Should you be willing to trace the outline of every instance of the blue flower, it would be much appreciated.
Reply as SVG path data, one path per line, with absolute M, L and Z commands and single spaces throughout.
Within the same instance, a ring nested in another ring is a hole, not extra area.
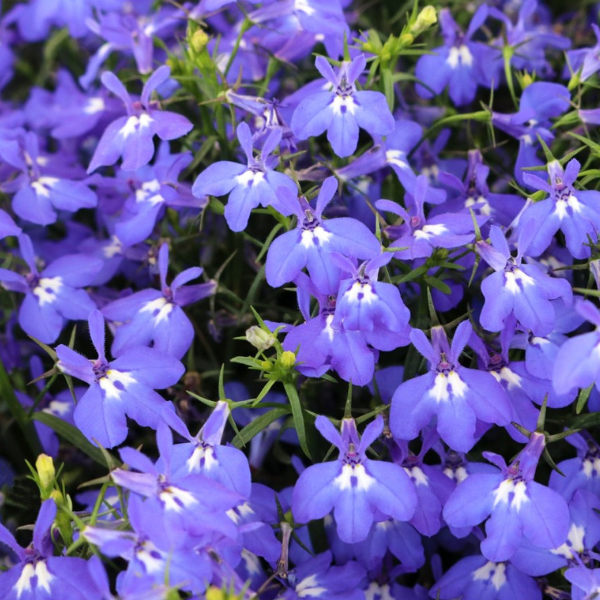
M 327 130 L 327 137 L 336 155 L 344 157 L 353 153 L 357 147 L 359 127 L 364 129 L 372 135 L 386 135 L 394 131 L 395 123 L 383 94 L 372 91 L 357 91 L 355 83 L 366 67 L 365 55 L 359 55 L 351 62 L 343 61 L 337 75 L 325 57 L 317 56 L 315 63 L 317 69 L 325 79 L 325 90 L 311 94 L 298 105 L 293 115 L 290 126 L 295 135 L 300 139 L 305 139 L 319 135 Z
M 292 511 L 296 520 L 302 522 L 322 518 L 333 510 L 340 539 L 347 543 L 360 542 L 367 537 L 376 516 L 392 517 L 400 521 L 407 521 L 413 516 L 416 506 L 416 496 L 410 480 L 402 468 L 392 463 L 371 460 L 366 457 L 366 450 L 379 436 L 383 429 L 383 420 L 380 416 L 366 427 L 362 438 L 359 437 L 355 421 L 349 418 L 343 420 L 340 434 L 326 417 L 318 416 L 315 424 L 322 435 L 341 451 L 338 460 L 310 466 L 301 474 L 295 487 L 292 502 Z
M 239 123 L 237 130 L 237 137 L 247 158 L 247 165 L 226 161 L 220 161 L 212 164 L 199 175 L 195 181 L 192 190 L 196 197 L 230 195 L 224 213 L 228 225 L 233 232 L 242 231 L 246 228 L 251 211 L 260 205 L 265 207 L 270 205 L 284 214 L 290 214 L 279 201 L 276 192 L 279 188 L 284 188 L 294 195 L 297 191 L 297 187 L 291 178 L 284 174 L 273 170 L 273 160 L 268 159 L 281 140 L 282 133 L 280 129 L 273 130 L 266 139 L 259 156 L 254 157 L 251 131 L 247 124 Z
M 56 349 L 58 360 L 57 366 L 63 372 L 86 382 L 90 386 L 75 408 L 74 417 L 75 424 L 89 440 L 94 441 L 105 447 L 113 447 L 124 441 L 128 432 L 126 415 L 143 426 L 156 428 L 161 421 L 161 414 L 166 402 L 154 389 L 166 388 L 177 383 L 184 371 L 184 367 L 176 358 L 150 348 L 134 347 L 122 353 L 114 362 L 106 359 L 104 347 L 105 341 L 104 318 L 97 309 L 89 315 L 90 336 L 99 357 L 95 360 L 89 360 L 68 347 L 60 344 Z

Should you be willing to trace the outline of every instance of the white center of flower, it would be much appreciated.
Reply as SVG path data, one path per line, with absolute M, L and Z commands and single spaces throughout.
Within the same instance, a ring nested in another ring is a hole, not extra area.
M 238 184 L 242 186 L 255 186 L 261 184 L 264 180 L 265 174 L 261 171 L 254 171 L 249 169 L 243 173 L 235 178 Z
M 462 398 L 465 394 L 468 388 L 467 384 L 463 382 L 459 375 L 454 371 L 450 371 L 447 375 L 444 373 L 438 373 L 435 379 L 434 386 L 429 390 L 429 394 L 434 398 L 436 402 L 446 401 L 450 398 L 451 394 L 453 398 Z
M 105 393 L 107 399 L 119 399 L 123 391 L 136 381 L 130 374 L 112 369 L 108 369 L 105 376 L 99 379 L 99 383 L 101 388 Z
M 468 47 L 464 44 L 459 47 L 454 46 L 450 49 L 448 58 L 446 60 L 447 64 L 453 69 L 455 69 L 460 66 L 470 67 L 473 62 L 473 57 Z
M 358 302 L 369 304 L 377 300 L 377 295 L 373 291 L 371 284 L 363 284 L 357 281 L 356 281 L 345 294 L 349 302 L 355 303 Z
M 494 503 L 494 507 L 500 503 L 510 503 L 510 508 L 519 512 L 522 504 L 530 501 L 526 493 L 527 489 L 526 483 L 523 481 L 519 481 L 515 484 L 514 479 L 505 479 L 494 492 L 495 498 Z
M 347 111 L 351 114 L 354 114 L 356 105 L 352 96 L 350 95 L 344 96 L 336 95 L 331 105 L 332 107 L 333 114 L 337 116 Z
M 317 577 L 316 575 L 312 575 L 302 580 L 296 587 L 295 591 L 299 598 L 308 597 L 319 597 L 322 593 L 328 592 L 326 588 L 318 586 Z
M 198 503 L 198 501 L 191 492 L 179 488 L 174 486 L 169 486 L 159 493 L 159 498 L 163 503 L 166 510 L 171 510 L 178 513 L 185 509 Z
M 486 564 L 473 572 L 472 577 L 474 581 L 480 580 L 487 581 L 491 580 L 491 582 L 496 591 L 500 590 L 505 584 L 507 580 L 505 572 L 507 566 L 503 563 L 499 563 L 487 562 Z
M 49 197 L 51 188 L 59 182 L 58 178 L 51 177 L 47 177 L 41 176 L 37 180 L 32 182 L 31 185 L 34 189 L 37 195 L 44 197 Z
M 386 162 L 401 168 L 404 169 L 408 168 L 408 164 L 405 160 L 406 154 L 399 150 L 387 150 L 386 153 Z
M 36 589 L 43 589 L 48 596 L 51 592 L 50 586 L 55 577 L 49 572 L 45 561 L 38 561 L 35 565 L 28 563 L 24 566 L 20 576 L 13 588 L 15 590 L 19 599 L 24 592 L 31 592 L 31 581 L 33 577 L 37 577 L 37 582 Z
M 103 98 L 99 97 L 94 97 L 88 99 L 83 108 L 83 112 L 87 114 L 95 114 L 104 110 L 105 106 L 105 102 Z
M 583 472 L 586 477 L 589 478 L 600 475 L 600 457 L 592 459 L 587 459 L 583 461 L 582 466 Z
M 174 307 L 173 303 L 169 302 L 163 296 L 147 303 L 139 310 L 143 313 L 148 312 L 152 313 L 156 324 L 157 324 L 168 318 L 168 316 Z
M 500 372 L 496 371 L 490 371 L 491 375 L 499 382 L 506 381 L 508 389 L 512 389 L 516 387 L 521 389 L 521 377 L 516 373 L 507 367 L 503 367 Z
M 555 549 L 550 550 L 554 554 L 561 555 L 568 559 L 572 559 L 575 552 L 581 554 L 584 550 L 583 540 L 585 535 L 585 528 L 582 526 L 578 526 L 572 522 L 569 532 L 567 541 Z
M 37 286 L 34 288 L 33 293 L 38 299 L 40 306 L 53 303 L 57 298 L 57 293 L 63 288 L 62 278 L 57 276 L 52 278 L 41 278 Z
M 414 233 L 414 237 L 417 239 L 424 239 L 428 240 L 431 236 L 438 236 L 447 231 L 448 231 L 445 225 L 439 224 L 433 225 L 425 225 L 420 229 L 416 230 Z
M 186 462 L 188 472 L 199 472 L 202 470 L 210 471 L 214 466 L 218 465 L 218 461 L 215 456 L 214 450 L 211 446 L 206 447 L 199 445 L 195 449 L 191 456 Z M 202 463 L 202 458 L 205 461 Z
M 535 285 L 535 280 L 518 268 L 511 272 L 505 272 L 505 288 L 513 294 L 520 294 L 522 290 L 519 281 L 523 287 Z
M 567 215 L 568 217 L 567 208 L 570 207 L 574 213 L 579 214 L 582 210 L 582 206 L 578 199 L 574 195 L 570 195 L 567 200 L 557 200 L 555 204 L 554 214 L 562 221 Z
M 311 230 L 303 230 L 301 237 L 301 244 L 306 248 L 310 247 L 318 242 L 321 245 L 327 244 L 332 236 L 331 232 L 326 231 L 322 226 L 318 226 Z
M 294 10 L 302 12 L 311 17 L 317 10 L 311 6 L 307 0 L 295 0 L 294 5 Z
M 411 468 L 404 468 L 405 471 L 411 479 L 416 486 L 422 486 L 420 485 L 428 486 L 428 478 L 425 474 L 420 467 L 416 466 Z
M 362 464 L 350 465 L 352 464 L 345 464 L 342 468 L 342 472 L 334 480 L 334 484 L 338 486 L 341 490 L 345 490 L 355 488 L 359 491 L 365 491 L 369 489 L 374 482 L 374 478 L 369 475 Z

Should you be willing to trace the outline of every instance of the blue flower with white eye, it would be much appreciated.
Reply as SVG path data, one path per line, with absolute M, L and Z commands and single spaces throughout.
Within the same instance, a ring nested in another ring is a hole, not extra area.
M 535 546 L 544 549 L 559 548 L 567 539 L 570 521 L 568 507 L 564 499 L 555 491 L 534 481 L 535 472 L 539 458 L 545 446 L 544 434 L 533 433 L 528 443 L 508 467 L 503 458 L 495 453 L 485 452 L 484 456 L 501 470 L 496 474 L 474 473 L 459 484 L 446 503 L 443 512 L 446 522 L 453 527 L 470 527 L 478 525 L 491 515 L 486 524 L 486 538 L 481 545 L 482 552 L 488 560 L 496 562 L 509 560 L 517 551 L 524 537 Z
M 363 541 L 367 536 L 376 517 L 386 516 L 402 521 L 410 520 L 414 513 L 417 499 L 410 479 L 403 469 L 396 464 L 367 459 L 366 450 L 383 432 L 383 420 L 381 416 L 367 426 L 361 439 L 358 434 L 355 421 L 350 418 L 343 419 L 340 434 L 326 417 L 318 416 L 315 425 L 322 435 L 341 451 L 338 460 L 310 466 L 300 476 L 295 486 L 292 501 L 292 511 L 296 521 L 305 522 L 322 518 L 333 510 L 337 526 L 337 532 L 342 542 L 353 543 Z
M 432 343 L 428 341 L 422 330 L 414 329 L 410 334 L 411 341 L 420 353 L 428 359 L 431 368 L 428 373 L 406 381 L 400 384 L 393 396 L 390 417 L 390 427 L 395 437 L 408 440 L 416 438 L 433 416 L 437 416 L 437 430 L 443 440 L 455 451 L 468 452 L 476 442 L 477 421 L 505 426 L 514 418 L 510 401 L 503 388 L 489 373 L 460 366 L 459 358 L 472 333 L 472 325 L 465 320 L 457 328 L 450 347 L 444 328 L 439 325 L 431 329 Z
M 293 132 L 299 139 L 307 139 L 327 131 L 327 137 L 336 155 L 343 157 L 351 155 L 356 149 L 358 143 L 359 127 L 364 129 L 372 135 L 386 135 L 394 131 L 395 123 L 383 93 L 371 91 L 357 91 L 355 83 L 366 68 L 366 58 L 362 54 L 350 61 L 343 61 L 336 74 L 327 59 L 321 56 L 316 57 L 315 67 L 325 79 L 326 89 L 312 94 L 302 100 L 295 110 L 290 125 Z
M 193 184 L 192 193 L 197 197 L 230 195 L 223 214 L 230 229 L 236 232 L 246 229 L 251 211 L 258 206 L 272 206 L 284 215 L 291 214 L 279 201 L 276 192 L 280 188 L 284 188 L 292 194 L 296 194 L 297 188 L 293 180 L 288 176 L 273 169 L 275 160 L 270 156 L 281 141 L 282 133 L 281 129 L 274 129 L 266 139 L 259 155 L 254 157 L 252 136 L 249 126 L 245 123 L 240 123 L 237 128 L 237 137 L 247 158 L 247 165 L 227 161 L 219 161 L 212 164 L 199 175 Z

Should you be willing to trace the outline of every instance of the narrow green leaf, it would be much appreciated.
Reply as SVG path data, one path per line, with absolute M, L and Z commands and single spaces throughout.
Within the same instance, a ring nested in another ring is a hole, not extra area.
M 588 387 L 581 390 L 578 397 L 576 407 L 576 414 L 580 414 L 585 406 L 588 400 L 592 390 L 595 384 L 593 383 Z
M 306 430 L 303 411 L 300 399 L 296 390 L 295 383 L 291 382 L 284 382 L 284 387 L 289 400 L 292 412 L 294 423 L 301 447 L 308 458 L 312 458 L 307 443 L 306 434 Z
M 43 412 L 38 412 L 32 418 L 48 426 L 64 439 L 75 446 L 95 461 L 105 467 L 111 468 L 110 461 L 114 465 L 120 465 L 120 461 L 111 455 L 109 460 L 104 454 L 102 450 L 90 443 L 80 431 L 70 424 L 63 420 L 49 413 Z
M 261 415 L 255 419 L 240 431 L 232 440 L 232 445 L 238 448 L 242 448 L 244 446 L 265 428 L 278 419 L 288 415 L 292 410 L 286 406 L 280 406 Z

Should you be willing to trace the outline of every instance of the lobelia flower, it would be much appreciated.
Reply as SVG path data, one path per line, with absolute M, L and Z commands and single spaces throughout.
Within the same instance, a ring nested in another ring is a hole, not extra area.
M 12 217 L 7 213 L 4 210 L 0 209 L 0 239 L 11 236 L 19 237 L 22 233 L 21 227 L 17 226 Z
M 418 175 L 413 195 L 407 192 L 407 202 L 412 203 L 412 208 L 408 211 L 397 203 L 389 200 L 379 200 L 374 204 L 379 210 L 389 212 L 401 217 L 404 221 L 401 225 L 387 227 L 386 232 L 393 241 L 393 246 L 405 248 L 394 253 L 394 257 L 403 260 L 430 257 L 436 248 L 445 248 L 450 249 L 460 247 L 472 242 L 475 238 L 473 221 L 470 215 L 457 213 L 453 214 L 445 213 L 426 219 L 424 213 L 424 207 L 430 187 L 427 177 L 423 175 Z M 486 217 L 477 217 L 479 224 L 485 223 Z
M 449 9 L 441 9 L 438 15 L 445 45 L 431 50 L 432 54 L 423 55 L 418 60 L 415 72 L 416 78 L 428 87 L 417 84 L 416 88 L 419 95 L 425 98 L 431 98 L 433 94 L 438 95 L 448 86 L 450 97 L 455 105 L 459 106 L 472 102 L 475 97 L 478 85 L 489 87 L 493 80 L 497 81 L 501 58 L 499 52 L 480 42 L 470 41 L 474 34 L 484 23 L 488 16 L 488 6 L 480 6 L 473 16 L 467 32 L 463 32 L 453 19 Z
M 163 522 L 169 527 L 187 532 L 193 536 L 224 536 L 233 540 L 237 539 L 238 531 L 232 519 L 228 516 L 227 512 L 244 501 L 238 494 L 200 473 L 194 473 L 177 476 L 172 473 L 171 464 L 173 445 L 172 433 L 165 421 L 160 421 L 157 427 L 157 443 L 161 459 L 155 463 L 139 451 L 127 447 L 120 450 L 121 459 L 134 470 L 116 469 L 111 472 L 111 478 L 116 484 L 140 495 L 146 498 L 148 510 L 154 507 L 161 513 Z
M 600 569 L 591 569 L 584 566 L 579 566 L 565 571 L 564 576 L 572 584 L 571 595 L 571 600 L 594 600 L 600 593 Z
M 299 600 L 307 597 L 325 600 L 363 600 L 364 594 L 359 587 L 366 575 L 366 571 L 359 563 L 351 561 L 342 566 L 331 566 L 332 557 L 330 552 L 324 552 L 286 572 L 285 577 L 281 577 L 280 582 L 287 588 L 276 596 L 276 600 Z
M 216 287 L 216 282 L 191 285 L 184 285 L 202 274 L 201 267 L 193 267 L 185 270 L 175 277 L 169 286 L 166 282 L 169 258 L 169 244 L 163 243 L 158 253 L 158 262 L 161 290 L 148 289 L 137 292 L 109 303 L 102 308 L 103 316 L 111 321 L 121 323 L 116 330 L 112 348 L 113 355 L 117 357 L 127 350 L 135 346 L 146 346 L 153 343 L 153 348 L 180 360 L 190 347 L 194 338 L 194 326 L 181 308 L 214 294 Z
M 186 208 L 200 210 L 207 202 L 208 198 L 195 198 L 191 193 L 189 184 L 178 182 L 179 175 L 192 161 L 191 153 L 170 154 L 168 142 L 162 142 L 159 146 L 154 164 L 142 167 L 134 173 L 119 170 L 118 177 L 119 182 L 126 178 L 128 196 L 114 225 L 114 234 L 127 247 L 150 238 L 166 207 L 181 211 Z M 108 182 L 110 191 L 116 182 Z
M 554 471 L 550 475 L 549 486 L 569 501 L 577 490 L 582 489 L 593 493 L 600 497 L 600 447 L 588 432 L 573 434 L 565 440 L 577 449 L 577 456 L 560 462 L 558 466 L 564 476 Z
M 481 215 L 485 217 L 489 217 L 491 222 L 508 227 L 524 206 L 524 200 L 517 195 L 492 193 L 489 188 L 487 182 L 490 170 L 488 166 L 484 165 L 480 150 L 470 150 L 468 154 L 468 164 L 464 182 L 451 173 L 441 172 L 438 176 L 440 183 L 457 191 L 459 195 L 445 202 L 436 212 L 444 211 L 448 213 L 467 212 L 472 209 L 476 215 Z
M 542 550 L 523 540 L 521 546 L 511 560 L 515 566 L 525 573 L 532 576 L 541 576 L 566 567 L 575 567 L 582 563 L 588 563 L 595 554 L 594 548 L 600 540 L 600 517 L 598 513 L 600 506 L 600 499 L 594 494 L 586 490 L 577 490 L 569 503 L 570 519 L 570 526 L 567 540 L 559 547 L 549 550 Z
M 416 438 L 433 416 L 437 415 L 437 430 L 441 438 L 455 451 L 468 452 L 475 445 L 477 420 L 504 426 L 509 424 L 513 417 L 512 407 L 504 389 L 489 373 L 463 367 L 459 362 L 459 358 L 472 333 L 472 325 L 465 320 L 457 328 L 450 347 L 444 328 L 438 325 L 431 329 L 432 340 L 431 344 L 421 330 L 413 329 L 410 336 L 412 343 L 429 362 L 431 368 L 428 373 L 406 381 L 400 384 L 393 396 L 390 415 L 390 427 L 395 437 L 408 440 Z
M 305 266 L 318 290 L 324 293 L 335 294 L 338 290 L 341 269 L 331 260 L 331 254 L 336 252 L 348 257 L 364 259 L 373 258 L 380 253 L 380 242 L 370 230 L 361 222 L 349 217 L 323 220 L 322 213 L 333 197 L 337 188 L 337 180 L 332 176 L 323 181 L 314 210 L 303 196 L 297 198 L 295 190 L 292 194 L 286 189 L 278 188 L 278 196 L 286 214 L 295 214 L 298 218 L 296 229 L 287 232 L 275 239 L 269 247 L 265 268 L 267 282 L 274 287 L 279 287 L 288 282 L 294 280 Z
M 390 112 L 384 95 L 379 92 L 356 90 L 355 82 L 365 70 L 366 58 L 362 54 L 350 61 L 342 61 L 337 75 L 325 57 L 318 56 L 315 61 L 316 68 L 330 85 L 328 89 L 311 94 L 296 107 L 290 125 L 293 132 L 300 140 L 319 135 L 327 130 L 327 137 L 336 155 L 340 157 L 350 156 L 355 150 L 358 142 L 359 126 L 372 135 L 386 135 L 394 131 L 395 121 Z
M 314 424 L 322 435 L 341 451 L 338 460 L 310 466 L 300 476 L 294 488 L 292 503 L 292 511 L 296 521 L 305 523 L 312 520 L 322 518 L 333 510 L 340 539 L 348 544 L 362 541 L 366 538 L 375 519 L 391 517 L 400 521 L 407 521 L 413 516 L 416 506 L 416 496 L 409 478 L 401 467 L 393 463 L 371 460 L 366 457 L 366 450 L 383 432 L 383 418 L 379 416 L 367 426 L 361 438 L 358 434 L 355 421 L 350 418 L 343 418 L 340 434 L 326 417 L 318 416 Z
M 498 226 L 492 226 L 489 231 L 493 247 L 483 241 L 476 242 L 476 250 L 480 255 L 495 271 L 481 282 L 481 291 L 486 299 L 480 315 L 480 323 L 486 329 L 493 332 L 502 331 L 509 317 L 514 316 L 522 326 L 529 329 L 538 337 L 551 333 L 554 325 L 554 309 L 550 300 L 560 298 L 569 306 L 573 298 L 571 287 L 567 280 L 548 276 L 534 264 L 522 264 L 523 255 L 527 252 L 533 232 L 531 228 L 520 230 L 517 257 L 512 257 L 506 238 Z
M 279 200 L 275 190 L 283 188 L 296 195 L 297 186 L 290 177 L 273 169 L 278 158 L 270 156 L 280 142 L 282 134 L 280 129 L 273 130 L 265 141 L 259 155 L 255 158 L 253 154 L 253 143 L 251 131 L 247 124 L 241 122 L 237 128 L 237 137 L 247 158 L 247 165 L 226 161 L 219 161 L 212 164 L 197 177 L 191 191 L 197 197 L 230 195 L 224 213 L 229 228 L 236 232 L 242 231 L 246 228 L 251 211 L 260 205 L 265 207 L 270 205 L 283 214 L 290 214 Z
M 430 590 L 430 597 L 442 600 L 452 600 L 456 598 L 463 600 L 542 600 L 542 593 L 536 581 L 531 577 L 523 573 L 510 562 L 493 562 L 480 555 L 465 557 L 451 567 Z
M 85 320 L 96 307 L 86 291 L 78 288 L 88 286 L 102 266 L 102 261 L 93 257 L 82 255 L 68 255 L 60 257 L 51 263 L 39 273 L 36 263 L 36 257 L 30 237 L 24 234 L 19 237 L 21 256 L 30 269 L 24 276 L 5 269 L 0 269 L 0 282 L 5 289 L 25 294 L 19 310 L 19 324 L 27 334 L 47 344 L 55 342 L 67 322 L 71 320 Z
M 568 78 L 571 72 L 576 73 L 581 69 L 578 75 L 578 81 L 583 82 L 591 77 L 600 70 L 600 29 L 596 23 L 590 23 L 596 37 L 596 44 L 592 47 L 582 48 L 575 50 L 571 50 L 566 53 L 568 58 L 568 65 L 565 65 L 565 69 L 563 75 Z
M 128 531 L 121 528 L 86 526 L 82 532 L 84 538 L 99 548 L 103 554 L 112 558 L 120 557 L 128 561 L 127 569 L 120 575 L 118 589 L 134 589 L 140 585 L 140 579 L 147 586 L 166 583 L 175 586 L 181 586 L 183 590 L 189 591 L 202 592 L 212 577 L 211 561 L 208 555 L 195 553 L 192 548 L 193 543 L 186 535 L 185 531 L 167 525 L 158 506 L 132 493 L 129 498 L 127 509 L 128 521 L 132 530 Z
M 332 294 L 327 295 L 320 292 L 309 278 L 304 273 L 300 273 L 295 281 L 298 287 L 298 299 L 305 322 L 291 329 L 287 334 L 283 344 L 285 350 L 296 352 L 296 367 L 299 372 L 309 377 L 319 377 L 332 368 L 345 380 L 359 386 L 369 384 L 373 378 L 375 363 L 375 351 L 369 348 L 362 333 L 358 331 L 348 331 L 342 326 L 335 329 L 331 326 L 334 316 L 336 304 L 336 296 Z M 317 299 L 319 306 L 319 314 L 312 318 L 310 310 L 310 295 Z
M 348 331 L 359 331 L 369 345 L 379 350 L 390 351 L 400 346 L 408 345 L 411 328 L 409 324 L 410 312 L 404 304 L 397 287 L 392 284 L 377 281 L 379 269 L 389 263 L 393 253 L 384 253 L 364 263 L 357 269 L 353 263 L 344 256 L 333 253 L 331 258 L 341 270 L 351 274 L 353 278 L 341 280 L 339 287 L 334 316 L 330 326 L 336 330 L 341 326 Z
M 547 167 L 550 178 L 550 185 L 539 177 L 526 173 L 522 174 L 524 182 L 532 188 L 547 192 L 548 197 L 527 206 L 519 219 L 518 229 L 532 229 L 534 233 L 527 252 L 533 256 L 540 256 L 550 245 L 558 229 L 563 232 L 568 250 L 574 258 L 589 258 L 591 254 L 588 237 L 592 243 L 597 242 L 600 229 L 600 192 L 592 190 L 588 191 L 578 190 L 573 187 L 581 167 L 577 159 L 571 159 L 564 170 L 558 160 L 548 163 Z
M 549 145 L 554 138 L 554 134 L 550 131 L 551 123 L 550 119 L 560 116 L 570 108 L 570 93 L 566 86 L 549 82 L 539 81 L 531 84 L 525 88 L 521 97 L 518 112 L 511 114 L 492 112 L 492 124 L 519 141 L 519 149 L 514 169 L 515 177 L 519 183 L 523 185 L 523 168 L 528 167 L 541 166 L 542 162 L 537 156 L 537 151 L 542 148 L 537 140 L 537 134 Z
M 42 503 L 33 532 L 33 542 L 26 548 L 22 548 L 7 528 L 0 524 L 0 543 L 5 544 L 15 553 L 18 562 L 7 570 L 0 573 L 0 597 L 6 600 L 39 600 L 43 598 L 67 598 L 75 600 L 84 600 L 95 599 L 94 586 L 87 569 L 87 561 L 80 558 L 61 556 L 53 557 L 54 548 L 51 537 L 51 530 L 56 514 L 56 505 L 53 499 L 48 499 Z
M 23 147 L 15 157 L 13 153 L 11 163 L 23 173 L 12 181 L 3 183 L 2 190 L 9 193 L 15 192 L 12 202 L 12 206 L 15 213 L 24 220 L 40 225 L 48 225 L 56 222 L 58 216 L 57 211 L 75 212 L 83 208 L 93 208 L 97 206 L 98 200 L 96 194 L 82 181 L 75 181 L 59 176 L 46 166 L 47 160 L 40 152 L 38 137 L 32 131 L 24 134 Z
M 170 427 L 189 442 L 181 444 L 177 444 L 173 447 L 171 459 L 171 469 L 174 477 L 182 477 L 188 474 L 200 473 L 234 491 L 244 498 L 249 498 L 251 491 L 251 476 L 248 461 L 244 453 L 232 446 L 226 445 L 221 445 L 221 439 L 228 419 L 231 413 L 227 402 L 219 401 L 199 432 L 194 437 L 190 434 L 186 425 L 169 407 L 163 413 L 163 418 Z
M 446 503 L 443 513 L 446 522 L 453 527 L 466 527 L 478 525 L 490 515 L 490 519 L 486 523 L 486 538 L 481 544 L 481 551 L 488 560 L 498 562 L 510 559 L 518 549 L 524 537 L 536 547 L 550 549 L 559 547 L 566 541 L 569 529 L 569 512 L 565 500 L 553 490 L 533 481 L 539 458 L 545 446 L 545 435 L 534 432 L 526 446 L 508 467 L 503 458 L 495 453 L 484 452 L 485 458 L 497 466 L 501 472 L 494 474 L 472 474 L 459 484 Z
M 185 117 L 177 113 L 158 109 L 151 101 L 152 93 L 170 77 L 171 69 L 167 66 L 160 66 L 149 78 L 144 85 L 140 100 L 133 100 L 120 80 L 112 72 L 104 72 L 101 78 L 103 84 L 125 104 L 127 115 L 117 119 L 107 127 L 99 141 L 88 168 L 88 173 L 91 173 L 100 167 L 114 165 L 122 155 L 123 159 L 121 169 L 128 171 L 136 170 L 148 163 L 154 155 L 153 136 L 157 135 L 161 140 L 172 140 L 183 136 L 193 129 L 192 123 Z
M 59 370 L 85 382 L 90 386 L 77 404 L 74 414 L 75 424 L 89 440 L 95 441 L 105 447 L 113 447 L 125 440 L 128 432 L 126 415 L 142 426 L 156 428 L 161 421 L 161 413 L 167 402 L 153 390 L 175 385 L 185 371 L 184 367 L 176 358 L 150 348 L 134 347 L 125 351 L 116 360 L 108 361 L 105 355 L 105 332 L 104 319 L 100 311 L 96 310 L 89 314 L 90 337 L 99 357 L 95 360 L 89 360 L 68 347 L 60 344 L 56 350 Z

